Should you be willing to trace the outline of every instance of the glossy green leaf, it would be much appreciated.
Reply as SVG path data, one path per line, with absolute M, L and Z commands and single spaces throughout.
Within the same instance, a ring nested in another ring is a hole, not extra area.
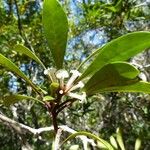
M 150 32 L 134 32 L 122 36 L 110 42 L 103 47 L 102 50 L 100 49 L 99 53 L 94 60 L 90 65 L 84 72 L 80 78 L 80 80 L 83 78 L 87 77 L 88 75 L 93 74 L 99 70 L 105 65 L 111 62 L 119 61 L 123 61 L 127 60 L 132 57 L 146 49 L 150 47 Z
M 121 129 L 119 128 L 117 128 L 116 134 L 117 132 L 116 138 L 119 145 L 121 149 L 121 150 L 125 150 L 125 148 L 122 136 Z
M 48 44 L 52 53 L 53 58 L 58 69 L 62 68 L 64 58 L 66 47 L 67 41 L 68 27 L 68 23 L 66 15 L 61 6 L 58 2 L 57 0 L 46 0 L 44 1 L 43 10 L 43 25 L 46 38 L 48 42 Z
M 36 92 L 40 94 L 40 92 L 44 92 L 44 91 L 34 84 L 21 70 L 11 61 L 7 58 L 1 54 L 0 55 L 0 65 L 1 65 L 17 75 L 26 81 Z
M 88 81 L 85 85 L 84 88 L 87 94 L 92 94 L 97 92 L 101 90 L 102 89 L 106 89 L 112 87 L 118 86 L 129 85 L 138 81 L 139 79 L 136 77 L 138 76 L 140 72 L 133 66 L 128 63 L 122 62 L 114 62 L 107 65 L 106 65 L 93 75 Z
M 97 136 L 88 132 L 78 132 L 73 134 L 72 134 L 62 142 L 61 146 L 68 141 L 76 137 L 77 136 L 81 136 L 82 135 L 87 136 L 92 139 L 97 141 L 105 145 L 108 150 L 114 150 L 114 148 L 106 141 L 101 138 L 100 138 Z
M 104 47 L 104 46 L 96 50 L 90 55 L 78 66 L 77 70 L 81 71 L 82 68 L 84 64 L 88 62 L 92 59 L 93 59 L 98 55 L 99 51 L 103 49 Z
M 17 94 L 18 95 L 13 95 L 5 96 L 1 98 L 3 102 L 3 103 L 5 106 L 9 106 L 15 103 L 19 102 L 23 100 L 31 100 L 44 104 L 43 102 L 37 99 L 30 96 L 23 95 Z
M 19 44 L 15 46 L 14 49 L 16 51 L 24 54 L 36 61 L 37 63 L 41 64 L 41 65 L 45 70 L 46 68 L 39 58 L 37 57 L 35 53 L 34 53 L 26 47 L 20 44 Z
M 125 86 L 119 86 L 109 87 L 101 89 L 98 90 L 93 93 L 97 93 L 100 92 L 98 93 L 109 92 L 138 92 L 150 94 L 150 82 L 139 81 Z

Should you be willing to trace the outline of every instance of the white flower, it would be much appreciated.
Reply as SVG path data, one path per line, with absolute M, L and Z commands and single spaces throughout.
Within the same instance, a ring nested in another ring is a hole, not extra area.
M 147 78 L 145 74 L 141 72 L 139 75 L 140 79 L 141 79 L 146 82 L 147 80 Z
M 68 81 L 66 85 L 66 87 L 65 92 L 66 92 L 70 89 L 74 82 L 77 78 L 77 77 L 81 76 L 81 73 L 79 71 L 75 70 L 71 70 L 70 73 L 72 73 L 72 75 Z
M 54 68 L 49 68 L 45 70 L 44 69 L 44 74 L 47 75 L 50 73 L 55 73 L 56 71 L 56 69 Z
M 71 91 L 75 90 L 79 88 L 83 88 L 84 87 L 84 83 L 81 81 L 79 81 L 78 84 L 74 85 L 69 91 Z
M 48 75 L 49 73 L 49 68 L 44 70 L 44 75 Z
M 82 92 L 82 95 L 76 94 L 77 93 L 68 92 L 66 95 L 76 99 L 79 99 L 81 101 L 79 102 L 84 102 L 86 99 L 86 93 L 84 92 Z
M 64 94 L 72 98 L 74 98 L 80 100 L 80 102 L 84 102 L 86 99 L 86 93 L 84 92 L 82 92 L 82 95 L 76 94 L 78 93 L 75 93 L 71 92 L 79 88 L 83 88 L 84 87 L 84 83 L 81 81 L 80 81 L 76 84 L 74 86 L 74 82 L 80 75 L 81 77 L 81 73 L 79 71 L 75 70 L 74 70 L 69 71 L 73 74 L 72 75 L 68 81 L 65 88 L 65 91 L 62 92 L 66 93 Z M 62 93 L 61 89 L 60 92 L 61 93 Z
M 74 80 L 75 81 L 80 75 L 81 77 L 81 73 L 79 71 L 75 70 L 71 70 L 70 73 L 72 74 L 70 78 L 66 84 L 66 86 L 64 80 L 64 79 L 69 77 L 69 74 L 66 70 L 62 69 L 59 70 L 57 72 L 56 69 L 52 68 L 49 68 L 45 70 L 44 69 L 44 74 L 49 76 L 52 82 L 54 81 L 58 82 L 59 79 L 59 85 L 60 87 L 59 94 L 68 96 L 72 98 L 80 100 L 80 102 L 84 102 L 86 99 L 86 93 L 84 92 L 83 91 L 81 95 L 80 95 L 76 93 L 73 93 L 71 92 L 77 89 L 85 87 L 84 86 L 83 82 L 81 81 L 79 81 L 79 82 L 75 84 Z
M 52 82 L 58 81 L 57 80 L 55 75 L 56 69 L 54 68 L 49 68 L 45 70 L 44 69 L 44 74 L 49 76 Z
M 60 69 L 62 70 L 58 70 L 56 73 L 56 77 L 59 79 L 64 78 L 68 78 L 69 76 L 68 72 L 66 70 Z
M 69 75 L 67 71 L 62 69 L 60 71 L 59 69 L 56 73 L 56 78 L 59 79 L 60 83 L 60 86 L 63 90 L 64 86 L 64 79 L 69 77 Z

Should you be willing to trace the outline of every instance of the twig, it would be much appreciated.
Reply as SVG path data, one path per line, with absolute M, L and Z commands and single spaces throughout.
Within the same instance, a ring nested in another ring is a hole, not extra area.
M 54 127 L 55 134 L 57 134 L 58 129 L 57 118 L 56 109 L 54 108 L 51 112 L 53 125 Z
M 17 14 L 18 22 L 18 27 L 19 33 L 21 36 L 22 37 L 23 37 L 22 30 L 22 26 L 20 16 L 18 5 L 16 0 L 14 0 Z
M 32 128 L 28 126 L 21 123 L 19 123 L 7 117 L 0 113 L 0 122 L 6 125 L 10 128 L 13 128 L 16 132 L 20 134 L 27 133 L 31 133 L 36 136 L 41 134 L 41 133 L 49 131 L 53 131 L 54 129 L 54 127 L 53 126 L 49 127 L 37 128 L 39 129 Z M 85 146 L 86 147 L 87 147 L 87 143 L 89 143 L 93 146 L 96 146 L 93 140 L 91 139 L 89 139 L 85 136 L 78 136 L 78 139 L 79 137 L 82 141 L 84 148 L 84 150 L 86 150 Z M 70 133 L 74 133 L 78 132 L 74 130 L 65 125 L 58 126 L 59 128 L 60 129 L 61 129 L 66 132 Z
M 59 111 L 60 112 L 65 108 L 69 106 L 75 101 L 77 100 L 75 99 L 70 99 L 65 101 L 59 105 L 58 106 L 56 113 L 58 116 Z
M 16 131 L 18 132 L 16 133 L 23 134 L 25 132 L 29 132 L 34 134 L 38 134 L 37 133 L 36 129 L 32 128 L 21 123 L 19 123 L 1 114 L 0 115 L 0 122 L 6 125 L 10 128 L 10 127 L 14 129 Z
M 22 21 L 21 23 L 21 18 L 18 5 L 17 2 L 17 0 L 14 0 L 15 5 L 16 9 L 17 16 L 18 22 L 18 27 L 19 33 L 22 38 L 26 43 L 27 45 L 31 50 L 31 51 L 35 52 L 34 49 L 31 44 L 23 30 Z
M 60 150 L 59 147 L 60 138 L 62 133 L 62 129 L 60 127 L 57 131 L 57 133 L 55 137 L 54 145 L 53 150 Z

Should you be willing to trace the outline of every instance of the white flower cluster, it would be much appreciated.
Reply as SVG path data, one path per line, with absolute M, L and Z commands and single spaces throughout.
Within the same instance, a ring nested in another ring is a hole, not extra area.
M 83 82 L 81 81 L 80 81 L 76 84 L 74 83 L 76 79 L 80 76 L 81 76 L 81 73 L 79 71 L 75 70 L 71 70 L 70 73 L 72 74 L 70 78 L 69 77 L 69 73 L 65 70 L 63 69 L 56 71 L 57 70 L 53 68 L 49 68 L 44 71 L 44 74 L 49 76 L 52 82 L 59 82 L 60 86 L 60 90 L 59 93 L 63 95 L 66 95 L 73 98 L 78 99 L 82 102 L 84 102 L 86 99 L 86 93 L 84 92 L 82 92 L 82 96 L 76 93 L 71 92 L 77 89 L 85 87 L 84 86 Z M 65 79 L 68 78 L 69 78 L 67 82 L 65 84 Z

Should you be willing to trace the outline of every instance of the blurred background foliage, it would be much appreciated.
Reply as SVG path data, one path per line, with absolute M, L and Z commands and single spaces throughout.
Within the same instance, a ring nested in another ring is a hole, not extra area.
M 75 68 L 90 54 L 99 47 L 111 40 L 129 32 L 138 31 L 150 31 L 150 0 L 59 0 L 67 14 L 70 28 L 66 55 L 65 58 L 65 68 L 69 68 L 69 70 Z M 142 150 L 150 150 L 150 96 L 145 94 L 115 93 L 105 93 L 103 94 L 97 94 L 93 97 L 89 97 L 85 103 L 74 103 L 72 107 L 64 110 L 59 116 L 59 123 L 60 125 L 64 124 L 78 131 L 83 130 L 96 134 L 107 140 L 116 131 L 117 127 L 121 128 L 123 132 L 125 144 L 128 149 L 132 150 L 136 138 L 139 137 L 142 139 Z M 33 61 L 29 60 L 26 56 L 22 56 L 13 51 L 14 44 L 21 43 L 23 44 L 36 53 L 47 67 L 53 67 L 53 62 L 44 35 L 41 21 L 42 17 L 42 0 L 0 0 L 0 52 L 15 62 L 15 64 L 19 65 L 20 69 L 32 79 L 32 81 L 40 85 L 44 88 L 47 88 L 48 86 L 43 77 L 43 70 Z M 38 104 L 33 105 L 33 102 L 27 101 L 20 102 L 8 108 L 7 108 L 0 104 L 0 112 L 17 121 L 35 128 L 51 126 L 51 122 L 45 108 L 42 107 Z M 1 123 L 0 124 L 0 150 L 20 150 L 25 141 L 35 149 L 40 149 L 51 150 L 52 136 L 49 132 L 45 133 L 38 137 L 34 137 L 30 135 L 19 135 Z M 30 95 L 31 89 L 20 79 L 15 77 L 12 73 L 8 73 L 2 68 L 0 68 L 0 96 L 18 92 Z M 140 69 L 142 73 L 140 77 L 150 82 L 150 51 L 147 51 L 130 60 L 132 63 Z M 74 140 L 71 144 L 78 144 L 79 140 Z M 64 149 L 69 149 L 69 143 L 64 147 Z M 82 149 L 81 145 L 79 149 Z

